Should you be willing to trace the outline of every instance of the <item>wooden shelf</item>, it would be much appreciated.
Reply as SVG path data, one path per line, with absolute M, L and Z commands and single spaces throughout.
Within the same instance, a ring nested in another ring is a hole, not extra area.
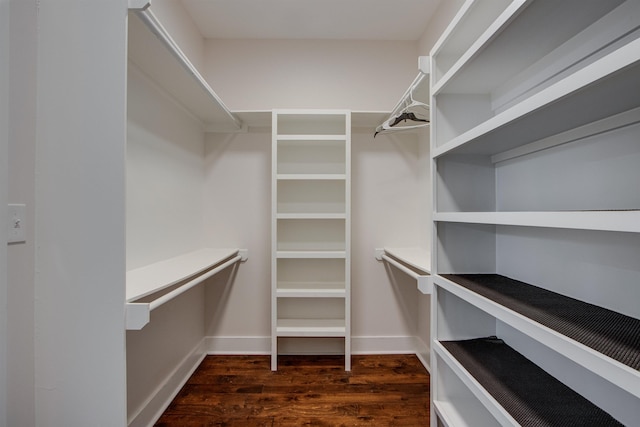
M 205 130 L 218 131 L 236 131 L 242 129 L 242 124 L 238 118 L 233 115 L 181 50 L 149 8 L 143 11 L 129 13 L 128 47 L 129 61 L 175 101 L 200 121 Z
M 541 227 L 586 230 L 640 233 L 640 211 L 634 210 L 627 211 L 581 211 L 559 212 L 439 212 L 434 214 L 434 221 L 441 222 L 451 222 L 477 224 L 508 225 L 531 227 Z
M 640 321 L 620 314 L 521 282 L 501 276 L 500 275 L 442 275 L 435 278 L 434 283 L 438 286 L 553 349 L 635 396 L 640 398 L 640 346 L 636 339 L 635 352 L 629 341 L 629 334 L 616 328 L 617 322 L 623 322 L 634 331 L 640 330 Z M 564 317 L 568 318 L 571 313 L 577 313 L 570 319 L 559 321 Z M 602 319 L 601 323 L 590 324 L 594 319 Z M 582 321 L 587 313 L 590 313 L 588 321 Z M 514 290 L 505 294 L 503 289 Z M 565 314 L 561 315 L 556 313 L 558 309 Z

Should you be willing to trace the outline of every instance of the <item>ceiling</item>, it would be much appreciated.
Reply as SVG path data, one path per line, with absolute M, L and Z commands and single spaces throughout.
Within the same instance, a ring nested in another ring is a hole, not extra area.
M 182 0 L 185 8 L 204 37 L 215 39 L 324 39 L 341 40 L 345 39 L 358 40 L 418 40 L 425 29 L 428 22 L 442 0 Z

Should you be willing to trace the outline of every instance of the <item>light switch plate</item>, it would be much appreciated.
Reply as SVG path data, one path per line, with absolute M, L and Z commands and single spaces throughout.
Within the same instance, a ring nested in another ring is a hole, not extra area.
M 26 206 L 23 204 L 8 204 L 8 243 L 22 243 L 26 241 L 26 224 L 25 220 L 26 212 Z

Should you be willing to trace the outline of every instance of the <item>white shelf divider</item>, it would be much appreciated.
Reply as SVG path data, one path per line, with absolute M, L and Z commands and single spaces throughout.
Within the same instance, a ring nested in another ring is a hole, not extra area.
M 433 283 L 431 275 L 431 256 L 428 250 L 420 248 L 385 248 L 375 248 L 375 258 L 379 261 L 384 261 L 398 269 L 416 280 L 418 290 L 424 294 L 431 294 L 433 289 Z
M 219 249 L 205 248 L 129 271 L 126 276 L 126 324 L 127 330 L 140 330 L 149 322 L 151 311 L 183 293 L 212 276 L 238 262 L 245 262 L 248 257 L 248 251 L 243 249 Z M 178 286 L 169 292 L 151 301 L 136 302 L 146 297 L 169 289 L 174 286 Z

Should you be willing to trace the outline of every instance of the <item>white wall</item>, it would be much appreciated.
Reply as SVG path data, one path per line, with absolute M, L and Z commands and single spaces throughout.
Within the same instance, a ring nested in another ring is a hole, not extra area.
M 417 44 L 412 42 L 348 41 L 275 40 L 206 40 L 205 45 L 205 69 L 203 74 L 228 107 L 233 110 L 270 110 L 276 108 L 336 108 L 366 111 L 390 111 L 417 74 Z
M 198 70 L 202 70 L 204 66 L 203 62 L 204 56 L 204 41 L 191 18 L 182 5 L 181 1 L 171 0 L 153 0 L 151 10 L 157 17 L 162 24 L 190 61 Z
M 369 352 L 382 351 L 396 345 L 405 346 L 395 351 L 407 351 L 406 345 L 417 332 L 417 296 L 416 284 L 403 275 L 392 271 L 389 275 L 383 264 L 374 259 L 374 248 L 385 246 L 418 246 L 422 237 L 417 230 L 422 229 L 419 196 L 422 192 L 418 139 L 416 135 L 406 134 L 373 138 L 373 133 L 352 135 L 352 331 L 354 338 L 354 351 Z M 225 287 L 224 276 L 216 285 L 207 288 L 207 335 L 217 338 L 209 350 L 228 351 L 230 345 L 242 345 L 253 351 L 269 352 L 270 316 L 270 222 L 271 133 L 242 134 L 208 134 L 206 148 L 205 222 L 207 245 L 224 247 L 231 246 L 249 248 L 249 262 L 241 265 L 232 287 Z
M 8 315 L 7 319 L 8 337 L 7 371 L 9 392 L 6 412 L 9 425 L 35 425 L 35 353 L 34 305 L 35 255 L 35 179 L 36 107 L 37 18 L 35 1 L 12 1 L 11 6 L 11 18 L 10 35 L 12 40 L 9 63 L 11 72 L 8 98 L 10 106 L 9 127 L 9 202 L 26 204 L 26 217 L 24 221 L 27 230 L 26 243 L 11 244 L 8 248 Z
M 126 171 L 126 228 L 127 269 L 133 269 L 198 249 L 204 246 L 203 201 L 204 169 L 204 133 L 197 122 L 138 71 L 130 69 L 128 75 L 128 95 Z M 131 425 L 147 425 L 164 399 L 167 390 L 162 388 L 166 382 L 175 381 L 174 371 L 198 362 L 198 347 L 204 337 L 204 286 L 199 286 L 152 312 L 151 322 L 139 331 L 126 331 L 127 361 L 127 417 Z M 154 396 L 157 400 L 147 405 Z
M 7 250 L 4 242 L 7 240 L 7 229 L 0 226 L 0 427 L 7 427 L 7 392 L 8 388 L 7 371 L 7 287 Z M 9 106 L 8 97 L 2 96 L 0 100 L 0 224 L 5 224 L 7 220 L 8 186 L 8 139 Z M 9 55 L 9 0 L 0 0 L 0 57 L 6 59 Z M 0 93 L 5 94 L 9 92 L 9 61 L 0 61 Z
M 126 423 L 124 280 L 125 276 L 125 189 L 126 25 L 127 1 L 101 0 L 38 0 L 38 27 L 36 205 L 37 251 L 35 293 L 35 370 L 36 426 L 120 426 Z

